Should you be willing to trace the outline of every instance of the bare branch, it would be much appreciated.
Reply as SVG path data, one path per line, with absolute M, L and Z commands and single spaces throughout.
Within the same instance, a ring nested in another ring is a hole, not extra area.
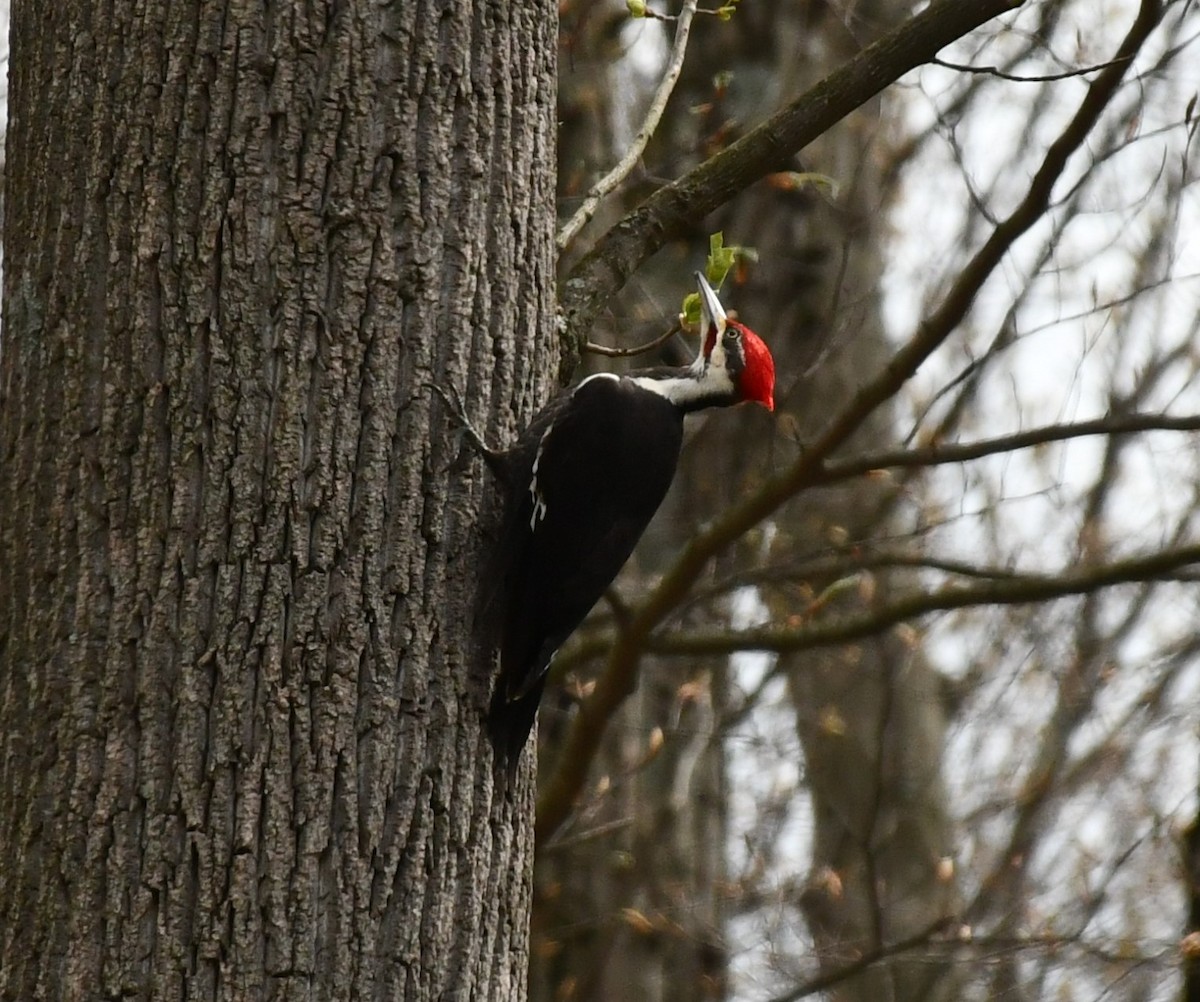
M 1163 943 L 1158 951 L 1152 953 L 1135 951 L 1129 943 L 1115 944 L 1107 946 L 1089 940 L 1081 934 L 1038 933 L 1029 935 L 969 935 L 964 931 L 964 935 L 953 944 L 956 951 L 970 953 L 980 957 L 994 957 L 1000 954 L 1037 951 L 1054 954 L 1070 948 L 1084 955 L 1118 967 L 1160 966 L 1167 969 L 1175 964 L 1175 943 Z
M 539 842 L 551 834 L 568 816 L 610 718 L 635 687 L 639 657 L 654 628 L 680 604 L 711 559 L 768 517 L 801 490 L 819 481 L 823 465 L 882 403 L 891 398 L 957 327 L 969 310 L 979 289 L 1015 243 L 1046 212 L 1054 185 L 1120 87 L 1126 67 L 1158 23 L 1161 13 L 1160 0 L 1145 0 L 1113 61 L 1091 84 L 1074 116 L 1049 148 L 1021 203 L 997 227 L 965 267 L 941 304 L 879 374 L 861 388 L 792 467 L 765 483 L 759 491 L 731 508 L 691 542 L 634 615 L 614 647 L 609 663 L 590 697 L 581 704 L 538 802 L 536 831 Z M 988 4 L 941 0 L 883 41 L 903 35 L 908 46 L 921 46 L 904 32 L 934 12 L 978 15 Z M 921 31 L 937 36 L 939 18 L 935 17 Z M 860 67 L 864 57 L 878 49 L 879 42 L 847 65 Z M 714 163 L 760 131 L 756 131 L 709 163 Z M 815 90 L 833 86 L 829 82 L 848 72 L 842 69 Z M 774 150 L 777 138 L 761 140 Z M 636 239 L 633 246 L 646 246 L 645 240 Z
M 1115 64 L 1118 60 L 1112 60 L 1093 65 L 1045 75 L 1017 75 L 1002 70 L 996 66 L 974 66 L 952 62 L 935 57 L 930 62 L 934 65 L 956 71 L 974 74 L 993 76 L 1007 81 L 1018 82 L 1053 82 L 1090 74 L 1099 71 Z
M 552 852 L 560 852 L 576 848 L 580 845 L 606 838 L 611 835 L 624 831 L 631 827 L 635 821 L 632 817 L 622 817 L 569 836 L 555 839 L 540 848 L 543 853 Z
M 1200 543 L 1080 570 L 1064 570 L 1052 575 L 1026 575 L 995 579 L 983 584 L 957 584 L 900 596 L 867 613 L 796 628 L 763 628 L 739 631 L 688 632 L 647 638 L 642 645 L 644 651 L 660 656 L 724 655 L 748 651 L 787 653 L 850 642 L 877 635 L 901 623 L 934 613 L 970 607 L 1031 604 L 1074 596 L 1094 594 L 1100 590 L 1124 584 L 1163 579 L 1181 568 L 1200 565 Z M 620 645 L 620 638 L 611 634 L 590 639 L 586 646 Z
M 918 932 L 894 943 L 881 946 L 866 952 L 857 960 L 835 971 L 820 975 L 789 991 L 772 999 L 771 1002 L 793 1002 L 827 990 L 866 970 L 879 961 L 906 953 L 924 946 L 940 934 L 948 930 L 956 921 L 952 918 L 941 918 Z
M 698 220 L 756 181 L 783 166 L 788 158 L 907 72 L 931 60 L 938 51 L 992 18 L 1020 7 L 1023 0 L 937 0 L 919 14 L 867 48 L 793 102 L 720 153 L 672 183 L 661 188 L 607 232 L 571 270 L 560 286 L 560 300 L 569 340 L 582 345 L 585 331 L 602 307 L 648 257 L 671 240 L 689 231 Z
M 649 342 L 642 345 L 630 348 L 615 348 L 587 341 L 584 346 L 584 351 L 606 357 L 630 357 L 646 353 L 661 346 L 683 330 L 678 321 L 666 331 Z
M 685 0 L 677 19 L 675 37 L 665 71 L 639 130 L 623 157 L 610 171 L 591 188 L 581 206 L 559 231 L 556 241 L 559 251 L 567 247 L 594 215 L 600 204 L 633 170 L 658 126 L 670 96 L 680 76 L 693 17 L 696 12 L 697 0 Z
M 964 462 L 1052 443 L 1099 435 L 1119 435 L 1150 431 L 1200 431 L 1200 415 L 1173 416 L 1161 414 L 1113 414 L 1086 421 L 1050 425 L 975 442 L 888 451 L 841 461 L 829 461 L 808 481 L 813 486 L 833 483 L 885 469 L 928 467 Z

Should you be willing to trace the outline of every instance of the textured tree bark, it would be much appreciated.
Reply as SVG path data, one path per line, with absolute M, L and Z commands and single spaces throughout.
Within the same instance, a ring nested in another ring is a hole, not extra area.
M 495 776 L 483 725 L 491 655 L 471 641 L 473 591 L 492 486 L 464 455 L 427 380 L 463 390 L 479 423 L 507 433 L 541 400 L 558 357 L 552 329 L 555 4 L 501 2 L 110 5 L 13 3 L 0 411 L 0 898 L 0 998 L 377 999 L 520 999 L 524 994 L 532 853 L 530 762 L 512 792 Z

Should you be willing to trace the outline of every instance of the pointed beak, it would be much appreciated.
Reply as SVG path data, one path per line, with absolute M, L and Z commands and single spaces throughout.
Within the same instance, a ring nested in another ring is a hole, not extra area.
M 717 339 L 725 331 L 727 317 L 717 295 L 701 272 L 697 271 L 695 277 L 701 301 L 701 330 L 703 341 L 701 357 L 709 358 Z

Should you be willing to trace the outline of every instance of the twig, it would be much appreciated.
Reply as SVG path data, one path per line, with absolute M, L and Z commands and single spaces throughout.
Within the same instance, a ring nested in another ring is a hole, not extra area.
M 770 1002 L 794 1002 L 826 990 L 866 970 L 878 962 L 926 945 L 940 933 L 947 931 L 955 922 L 954 918 L 943 917 L 914 934 L 891 944 L 886 944 L 866 952 L 858 959 L 836 970 L 820 975 L 785 993 L 774 998 Z
M 697 0 L 685 0 L 678 16 L 674 41 L 666 69 L 640 128 L 629 148 L 617 164 L 591 188 L 581 206 L 559 231 L 556 242 L 560 251 L 569 245 L 582 229 L 593 217 L 601 202 L 631 173 L 659 124 L 670 96 L 680 76 L 693 17 L 697 7 Z
M 634 356 L 651 351 L 665 343 L 682 330 L 681 326 L 677 321 L 666 331 L 649 342 L 642 345 L 630 348 L 615 348 L 588 341 L 584 344 L 584 351 L 607 357 L 627 357 Z
M 809 486 L 824 486 L 885 469 L 924 468 L 968 461 L 1059 442 L 1100 435 L 1125 435 L 1153 431 L 1200 432 L 1200 415 L 1171 415 L 1152 413 L 1114 414 L 1083 421 L 1050 425 L 978 441 L 887 451 L 824 463 L 809 481 Z
M 611 834 L 630 828 L 634 822 L 632 817 L 623 817 L 597 826 L 576 834 L 552 840 L 547 845 L 538 848 L 539 853 L 553 852 L 576 848 L 580 845 L 606 837 Z
M 899 624 L 930 614 L 974 607 L 1024 605 L 1095 593 L 1116 586 L 1141 582 L 1172 580 L 1178 570 L 1200 565 L 1200 544 L 1192 543 L 1178 548 L 1076 570 L 1065 570 L 1049 575 L 1014 575 L 977 584 L 952 584 L 931 590 L 922 590 L 899 596 L 866 613 L 834 618 L 793 628 L 768 626 L 742 630 L 692 631 L 667 635 L 651 635 L 641 641 L 641 650 L 662 657 L 689 657 L 724 655 L 751 651 L 780 654 L 822 648 L 861 640 L 881 634 Z M 625 637 L 619 632 L 591 635 L 576 650 L 576 657 L 592 657 L 621 646 Z
M 1003 80 L 1014 82 L 1054 82 L 1088 74 L 1102 70 L 1116 63 L 1119 60 L 1111 60 L 1096 64 L 1055 73 L 1040 75 L 1018 75 L 1006 72 L 995 66 L 975 66 L 957 63 L 939 58 L 934 58 L 930 63 L 940 67 L 960 72 L 993 76 Z

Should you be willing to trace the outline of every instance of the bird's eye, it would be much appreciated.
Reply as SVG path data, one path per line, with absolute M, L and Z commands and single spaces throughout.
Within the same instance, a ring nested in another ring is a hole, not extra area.
M 740 329 L 733 327 L 728 327 L 726 331 L 726 338 L 731 341 L 736 341 L 741 339 L 741 333 Z

